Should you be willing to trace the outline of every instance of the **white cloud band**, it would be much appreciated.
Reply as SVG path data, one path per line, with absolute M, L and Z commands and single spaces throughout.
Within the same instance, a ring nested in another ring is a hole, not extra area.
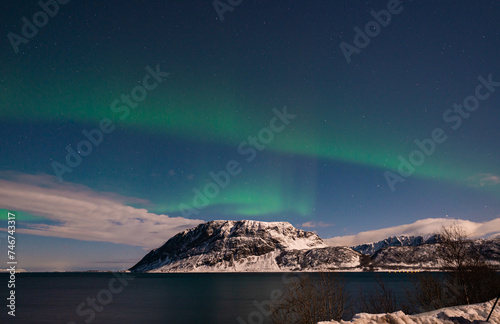
M 139 246 L 147 248 L 155 248 L 180 231 L 197 225 L 204 221 L 177 217 L 173 217 L 151 213 L 144 209 L 129 206 L 126 204 L 137 203 L 148 204 L 145 200 L 108 193 L 96 192 L 85 186 L 67 183 L 60 184 L 55 177 L 46 175 L 30 175 L 10 172 L 0 174 L 0 207 L 17 211 L 23 211 L 49 219 L 51 224 L 33 223 L 25 223 L 17 232 L 35 235 L 66 238 L 88 241 L 100 241 Z

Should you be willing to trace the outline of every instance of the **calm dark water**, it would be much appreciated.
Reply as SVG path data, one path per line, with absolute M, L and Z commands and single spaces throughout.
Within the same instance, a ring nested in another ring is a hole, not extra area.
M 132 279 L 122 278 L 118 279 L 111 273 L 31 273 L 16 275 L 16 318 L 8 317 L 6 305 L 8 274 L 0 274 L 0 297 L 2 301 L 2 307 L 0 311 L 0 323 L 121 323 L 144 323 L 148 324 L 161 323 L 253 323 L 269 323 L 268 318 L 259 311 L 258 306 L 271 298 L 271 292 L 276 289 L 281 290 L 285 282 L 299 275 L 295 273 L 285 275 L 280 273 L 272 274 L 258 274 L 254 273 L 232 274 L 124 274 Z M 371 290 L 375 283 L 374 273 L 341 273 L 345 280 L 347 289 L 355 299 L 361 289 Z M 404 297 L 410 274 L 399 273 L 379 273 L 397 296 Z

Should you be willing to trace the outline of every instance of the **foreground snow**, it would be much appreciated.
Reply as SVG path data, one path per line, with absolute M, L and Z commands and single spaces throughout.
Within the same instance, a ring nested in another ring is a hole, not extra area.
M 458 306 L 439 309 L 434 311 L 413 315 L 407 315 L 400 311 L 388 314 L 370 314 L 364 313 L 356 314 L 351 321 L 335 321 L 321 322 L 317 324 L 365 324 L 380 323 L 403 324 L 428 324 L 441 323 L 450 324 L 457 323 L 461 324 L 472 323 L 479 323 L 483 322 L 488 323 L 500 324 L 500 305 L 496 306 L 495 310 L 491 316 L 489 322 L 485 322 L 491 310 L 495 300 L 492 300 L 488 302 L 471 305 Z

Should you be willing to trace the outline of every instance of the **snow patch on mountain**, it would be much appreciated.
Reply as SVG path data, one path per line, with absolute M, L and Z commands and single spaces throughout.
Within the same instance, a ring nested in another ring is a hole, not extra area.
M 354 246 L 351 248 L 363 254 L 372 255 L 381 249 L 386 248 L 392 246 L 418 246 L 424 244 L 437 243 L 439 239 L 439 235 L 432 235 L 428 237 L 420 236 L 410 236 L 403 235 L 399 236 L 393 236 L 377 242 Z
M 297 229 L 287 222 L 263 222 L 246 220 L 240 221 L 227 221 L 219 220 L 205 223 L 176 235 L 169 240 L 161 247 L 150 252 L 130 270 L 141 272 L 145 271 L 156 272 L 208 272 L 233 271 L 237 272 L 248 271 L 291 271 L 295 270 L 314 271 L 318 269 L 351 268 L 359 266 L 359 258 L 360 254 L 347 247 L 329 247 L 317 234 Z
M 377 251 L 367 260 L 362 265 L 369 270 L 439 270 L 443 265 L 435 255 L 439 255 L 440 243 L 433 244 L 424 244 L 416 246 L 390 246 Z M 479 251 L 484 261 L 495 268 L 500 269 L 500 239 L 492 239 L 488 240 L 482 239 L 472 240 L 475 250 Z
M 328 246 L 317 234 L 297 229 L 287 222 L 263 222 L 243 220 L 244 221 L 211 221 L 179 233 L 170 239 L 161 247 L 151 251 L 129 270 L 135 272 L 269 272 L 292 271 L 348 271 L 437 270 L 442 266 L 436 257 L 440 244 L 435 236 L 430 236 L 427 240 L 423 237 L 409 236 L 390 237 L 378 242 L 360 245 L 353 248 L 342 246 Z M 479 239 L 472 241 L 485 261 L 500 270 L 500 239 L 487 240 Z

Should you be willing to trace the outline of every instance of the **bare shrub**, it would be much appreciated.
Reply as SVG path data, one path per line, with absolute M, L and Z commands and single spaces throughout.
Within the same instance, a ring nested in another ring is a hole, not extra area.
M 375 276 L 376 284 L 376 288 L 368 294 L 361 292 L 360 301 L 360 311 L 370 313 L 389 313 L 397 311 L 397 302 L 392 290 L 388 287 L 384 280 L 378 275 Z
M 484 265 L 473 266 L 463 269 L 459 272 L 457 271 L 453 271 L 447 274 L 447 281 L 453 284 L 456 289 L 455 291 L 457 300 L 459 304 L 473 304 L 483 302 L 492 299 L 497 296 L 500 288 L 500 274 L 496 271 L 487 265 L 483 264 Z
M 346 310 L 348 298 L 345 288 L 344 280 L 334 273 L 322 273 L 315 276 L 305 275 L 295 281 L 288 284 L 284 289 L 283 300 L 276 306 L 271 315 L 271 320 L 277 324 L 302 323 L 309 323 L 314 324 L 320 321 L 331 320 L 340 320 Z
M 457 298 L 454 297 L 455 293 L 450 290 L 443 278 L 438 278 L 439 274 L 425 273 L 420 273 L 411 279 L 411 281 L 413 288 L 407 291 L 407 296 L 408 304 L 403 307 L 407 313 L 417 313 L 429 311 L 449 306 L 458 305 Z
M 443 228 L 439 234 L 440 240 L 437 251 L 437 256 L 445 272 L 440 279 L 438 275 L 424 274 L 417 276 L 413 283 L 413 291 L 408 292 L 408 299 L 413 311 L 427 311 L 450 306 L 483 302 L 494 298 L 498 293 L 498 287 L 500 287 L 500 274 L 485 261 L 481 254 L 481 245 L 469 239 L 467 232 L 460 225 L 455 224 L 449 227 Z
M 484 263 L 481 257 L 480 251 L 469 238 L 468 233 L 461 227 L 457 223 L 448 227 L 444 227 L 439 234 L 440 240 L 439 238 L 440 243 L 437 252 L 438 256 L 442 262 L 442 266 L 444 270 L 461 271 L 471 267 L 480 266 Z
M 456 224 L 442 230 L 440 234 L 440 244 L 439 255 L 443 261 L 444 269 L 449 271 L 447 280 L 448 284 L 455 288 L 453 290 L 459 304 L 468 304 L 482 302 L 490 299 L 496 296 L 499 285 L 499 275 L 491 266 L 486 263 L 481 254 L 481 245 L 470 240 L 466 231 Z

